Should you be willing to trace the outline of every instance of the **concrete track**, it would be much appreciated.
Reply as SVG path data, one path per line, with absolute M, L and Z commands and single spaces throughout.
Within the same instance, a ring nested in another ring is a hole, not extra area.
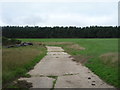
M 65 88 L 112 88 L 114 87 L 107 84 L 103 81 L 96 75 L 90 71 L 87 67 L 83 66 L 82 65 L 75 62 L 74 62 L 68 53 L 64 52 L 64 50 L 60 47 L 47 46 L 48 53 L 47 54 L 34 68 L 34 69 L 28 72 L 31 76 L 30 78 L 21 78 L 18 80 L 26 80 L 27 82 L 31 82 L 33 86 L 32 88 Z

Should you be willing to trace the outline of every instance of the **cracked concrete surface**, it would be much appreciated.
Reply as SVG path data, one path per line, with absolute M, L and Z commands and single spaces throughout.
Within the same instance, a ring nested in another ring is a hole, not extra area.
M 27 73 L 31 75 L 31 77 L 29 78 L 21 78 L 18 80 L 26 80 L 27 82 L 31 82 L 33 86 L 32 88 L 53 88 L 53 83 L 55 79 L 47 76 L 56 76 L 58 77 L 55 84 L 54 88 L 115 88 L 112 86 L 107 84 L 103 81 L 96 75 L 90 71 L 87 67 L 80 65 L 82 64 L 77 64 L 76 62 L 72 61 L 72 59 L 68 53 L 64 52 L 64 51 L 61 47 L 47 46 L 48 54 L 34 67 L 35 68 Z

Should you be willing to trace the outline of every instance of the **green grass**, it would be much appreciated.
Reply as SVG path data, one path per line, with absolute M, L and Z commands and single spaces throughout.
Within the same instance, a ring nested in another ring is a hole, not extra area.
M 52 76 L 47 76 L 47 77 L 55 79 L 53 82 L 52 88 L 49 90 L 54 90 L 55 85 L 58 78 L 58 76 L 56 76 L 50 75 Z
M 26 73 L 26 75 L 25 73 L 22 77 L 30 78 L 31 76 L 31 75 Z
M 46 76 L 50 78 L 57 79 L 58 76 Z
M 81 57 L 79 56 L 82 56 L 82 58 L 87 58 L 86 62 L 83 64 L 86 66 L 90 69 L 102 79 L 106 82 L 116 87 L 120 87 L 120 81 L 118 79 L 118 59 L 115 58 L 119 56 L 115 54 L 119 53 L 118 52 L 118 39 L 21 39 L 19 40 L 25 41 L 38 42 L 42 42 L 46 44 L 46 45 L 59 46 L 63 47 L 65 50 L 66 51 L 73 56 L 77 57 L 79 57 L 75 59 L 79 59 L 76 61 L 81 61 Z M 78 48 L 83 47 L 85 48 L 85 50 L 81 50 Z M 71 45 L 76 45 L 76 44 L 80 47 L 74 47 Z M 104 56 L 102 59 L 101 56 Z M 113 54 L 108 54 L 111 53 Z
M 34 45 L 35 46 L 30 46 L 15 48 L 3 48 L 2 54 L 3 52 L 2 59 L 3 57 L 2 63 L 3 69 L 2 67 L 3 74 L 2 72 L 2 77 L 3 81 L 1 82 L 3 82 L 3 86 L 5 86 L 12 81 L 22 76 L 29 76 L 26 73 L 36 65 L 36 63 L 37 63 L 45 56 L 46 52 L 46 48 L 44 46 L 40 46 Z

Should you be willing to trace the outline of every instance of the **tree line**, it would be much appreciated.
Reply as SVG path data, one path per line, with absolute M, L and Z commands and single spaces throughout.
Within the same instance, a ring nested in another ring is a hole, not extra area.
M 2 29 L 2 34 L 4 37 L 11 38 L 119 38 L 119 35 L 118 35 L 120 31 L 120 29 L 119 31 L 120 27 L 114 26 L 115 27 L 111 26 L 107 26 L 105 27 L 101 26 L 97 26 L 83 27 L 71 27 L 73 26 L 67 27 L 57 27 L 59 26 L 53 27 L 42 27 L 36 26 L 32 27 L 28 26 L 22 27 L 24 26 L 19 27 L 21 26 L 3 26 Z

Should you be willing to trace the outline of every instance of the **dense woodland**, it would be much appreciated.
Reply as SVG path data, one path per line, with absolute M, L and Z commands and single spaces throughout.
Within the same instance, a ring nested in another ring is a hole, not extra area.
M 39 26 L 31 27 L 27 26 L 23 27 L 17 26 L 5 26 L 3 27 L 2 28 L 2 33 L 4 37 L 11 38 L 119 38 L 120 27 L 116 27 L 118 26 L 114 27 L 110 26 L 108 27 L 96 26 L 84 27 L 80 28 L 82 27 L 56 27 L 58 26 L 54 27 L 37 27 Z

